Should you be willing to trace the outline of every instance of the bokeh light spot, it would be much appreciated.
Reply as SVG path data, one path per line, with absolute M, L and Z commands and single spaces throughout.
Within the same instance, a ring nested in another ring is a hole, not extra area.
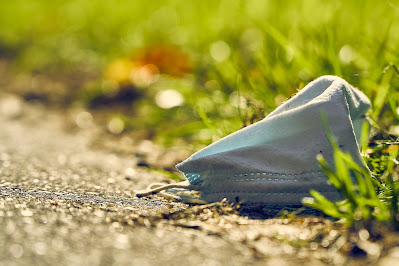
M 242 34 L 240 40 L 246 49 L 252 51 L 256 51 L 262 48 L 263 44 L 263 33 L 260 29 L 256 28 L 247 28 Z
M 172 89 L 168 89 L 168 90 L 161 91 L 156 95 L 155 100 L 156 104 L 160 107 L 166 109 L 182 105 L 184 102 L 184 98 L 181 93 L 177 91 Z
M 23 254 L 23 247 L 21 245 L 17 244 L 14 244 L 10 246 L 9 250 L 12 256 L 16 258 L 20 258 Z
M 117 117 L 113 117 L 109 122 L 107 127 L 110 132 L 114 134 L 118 134 L 122 133 L 125 127 L 125 123 L 124 122 L 121 118 Z
M 342 63 L 347 64 L 351 63 L 355 58 L 356 56 L 356 51 L 349 45 L 345 45 L 340 49 L 339 54 L 339 58 Z
M 245 109 L 249 106 L 247 106 L 247 101 L 244 96 L 240 95 L 236 92 L 234 92 L 230 94 L 229 99 L 231 105 L 237 108 L 244 109 Z
M 159 70 L 157 66 L 152 64 L 147 64 L 145 66 L 133 69 L 131 73 L 131 79 L 132 81 L 136 86 L 143 87 L 149 86 L 157 81 L 160 75 L 160 74 Z
M 76 115 L 75 121 L 78 127 L 82 129 L 90 128 L 93 124 L 93 119 L 92 115 L 88 112 L 84 111 L 85 112 L 80 112 L 80 113 Z
M 22 113 L 22 101 L 16 96 L 9 95 L 5 97 L 0 101 L 0 114 L 5 116 L 6 117 L 11 118 L 15 118 L 21 115 Z
M 134 177 L 136 173 L 136 170 L 132 168 L 129 167 L 129 169 L 128 167 L 125 171 L 125 175 L 128 177 Z
M 210 54 L 213 59 L 218 62 L 222 62 L 226 60 L 230 55 L 230 48 L 228 44 L 226 42 L 222 41 L 216 41 L 218 42 L 213 43 L 210 48 Z

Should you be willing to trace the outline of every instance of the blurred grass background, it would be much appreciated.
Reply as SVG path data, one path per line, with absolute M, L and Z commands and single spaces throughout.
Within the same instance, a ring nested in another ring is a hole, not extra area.
M 399 56 L 399 3 L 395 1 L 365 1 L 361 0 L 341 1 L 263 1 L 259 0 L 237 1 L 185 1 L 179 0 L 148 1 L 104 0 L 46 1 L 6 0 L 0 2 L 0 57 L 10 62 L 17 73 L 24 73 L 33 78 L 43 75 L 67 76 L 69 81 L 76 77 L 87 76 L 78 86 L 67 87 L 66 104 L 80 104 L 95 110 L 107 110 L 108 130 L 114 134 L 136 130 L 145 130 L 150 138 L 166 145 L 173 145 L 181 139 L 201 145 L 205 145 L 244 126 L 261 119 L 282 102 L 313 79 L 326 74 L 338 75 L 363 91 L 372 99 L 374 106 L 372 115 L 393 134 L 398 134 L 398 78 L 395 71 Z

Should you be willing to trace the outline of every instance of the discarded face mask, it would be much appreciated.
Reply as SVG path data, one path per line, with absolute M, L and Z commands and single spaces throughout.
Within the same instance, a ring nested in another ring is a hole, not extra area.
M 365 120 L 365 113 L 370 107 L 370 101 L 364 94 L 339 77 L 331 76 L 323 76 L 310 83 L 293 97 L 284 103 L 262 120 L 225 137 L 197 152 L 187 159 L 176 166 L 186 177 L 189 183 L 158 187 L 146 193 L 138 193 L 138 196 L 146 196 L 161 190 L 174 187 L 198 190 L 202 193 L 200 198 L 207 202 L 214 202 L 227 198 L 230 202 L 262 203 L 268 205 L 301 205 L 301 199 L 309 195 L 311 189 L 317 190 L 331 200 L 338 200 L 342 197 L 335 188 L 328 184 L 326 176 L 321 172 L 316 157 L 321 153 L 328 163 L 333 166 L 333 150 L 323 129 L 320 114 L 325 112 L 331 129 L 341 149 L 350 153 L 356 162 L 361 165 L 362 161 L 359 150 L 359 143 L 362 125 Z

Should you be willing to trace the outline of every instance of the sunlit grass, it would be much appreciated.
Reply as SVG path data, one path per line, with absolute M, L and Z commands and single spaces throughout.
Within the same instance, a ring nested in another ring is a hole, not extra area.
M 386 163 L 384 172 L 374 173 L 370 172 L 366 165 L 359 165 L 355 162 L 350 154 L 341 151 L 330 129 L 325 114 L 323 120 L 324 129 L 334 151 L 334 167 L 328 164 L 322 156 L 318 157 L 320 167 L 327 176 L 330 182 L 341 194 L 343 198 L 341 201 L 331 202 L 318 192 L 314 190 L 310 191 L 312 198 L 303 198 L 303 203 L 308 206 L 322 211 L 329 216 L 337 218 L 346 225 L 353 226 L 358 229 L 369 226 L 375 221 L 383 222 L 399 230 L 398 200 L 399 192 L 399 183 L 393 179 L 393 174 L 394 167 L 397 163 L 396 159 L 398 155 L 398 146 L 392 146 L 389 156 L 385 162 L 380 162 L 380 167 Z M 363 139 L 367 139 L 368 127 L 364 127 L 362 135 Z M 370 159 L 365 158 L 367 162 Z

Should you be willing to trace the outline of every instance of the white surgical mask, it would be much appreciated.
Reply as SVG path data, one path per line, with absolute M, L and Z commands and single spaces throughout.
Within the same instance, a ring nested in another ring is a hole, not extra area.
M 322 126 L 320 112 L 326 112 L 329 125 L 342 150 L 349 152 L 357 163 L 362 162 L 359 150 L 359 139 L 366 112 L 370 107 L 370 101 L 363 93 L 353 87 L 341 78 L 333 76 L 323 76 L 310 83 L 293 97 L 284 103 L 262 120 L 227 136 L 197 152 L 187 159 L 176 166 L 185 176 L 190 184 L 187 188 L 201 191 L 201 199 L 207 202 L 215 202 L 225 198 L 232 202 L 261 203 L 273 205 L 300 205 L 302 198 L 308 196 L 311 189 L 317 190 L 331 200 L 339 200 L 341 196 L 334 187 L 328 184 L 327 178 L 320 169 L 316 158 L 319 153 L 333 166 L 333 152 Z

